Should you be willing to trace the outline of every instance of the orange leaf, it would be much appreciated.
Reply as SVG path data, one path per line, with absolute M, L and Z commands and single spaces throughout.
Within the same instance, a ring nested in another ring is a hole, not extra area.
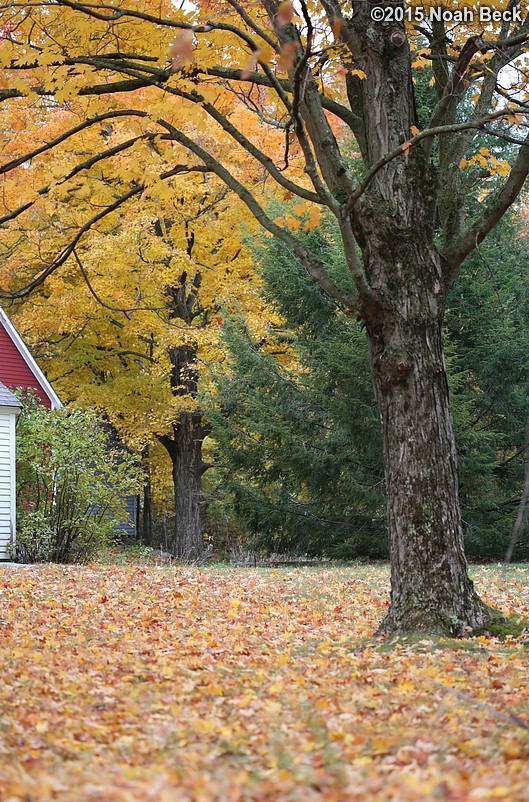
M 173 72 L 174 72 L 180 69 L 188 62 L 192 61 L 193 55 L 193 35 L 192 31 L 186 30 L 179 33 L 175 38 L 171 44 L 169 52 L 171 57 L 171 61 Z
M 276 20 L 279 27 L 285 26 L 291 23 L 295 12 L 293 2 L 287 0 L 286 2 L 282 2 L 278 8 Z
M 301 221 L 297 219 L 290 217 L 285 220 L 285 222 L 286 226 L 291 229 L 296 231 L 300 228 L 301 224 Z
M 292 41 L 288 41 L 282 46 L 279 54 L 278 67 L 281 71 L 288 72 L 293 66 L 296 52 L 298 48 L 298 44 Z
M 320 211 L 318 207 L 314 206 L 312 207 L 309 217 L 305 223 L 304 228 L 305 231 L 311 230 L 315 228 L 319 225 L 320 217 Z
M 253 73 L 257 70 L 258 61 L 260 52 L 259 50 L 254 50 L 247 64 L 241 72 L 241 79 L 247 79 Z
M 413 137 L 419 134 L 420 132 L 418 127 L 414 125 L 413 124 L 410 128 L 410 131 Z
M 405 157 L 405 160 L 408 161 L 410 148 L 412 147 L 412 142 L 408 141 L 404 143 L 403 144 L 401 148 L 404 153 Z

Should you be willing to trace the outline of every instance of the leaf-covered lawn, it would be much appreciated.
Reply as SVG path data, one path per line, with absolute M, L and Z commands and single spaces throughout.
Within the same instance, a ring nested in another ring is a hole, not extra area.
M 174 802 L 261 800 L 279 801 L 418 800 L 529 800 L 529 732 L 516 724 L 513 714 L 529 723 L 528 638 L 499 642 L 485 638 L 445 644 L 425 639 L 388 649 L 386 644 L 368 639 L 386 609 L 388 569 L 360 566 L 337 569 L 200 569 L 140 567 L 0 567 L 0 801 L 7 802 L 42 800 Z M 508 573 L 489 567 L 476 570 L 479 591 L 502 610 L 529 616 L 529 567 L 511 568 Z

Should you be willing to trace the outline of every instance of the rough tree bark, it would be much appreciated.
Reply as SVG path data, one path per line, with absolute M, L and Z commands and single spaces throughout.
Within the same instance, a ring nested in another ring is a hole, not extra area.
M 489 611 L 479 600 L 468 577 L 458 499 L 457 463 L 442 346 L 442 299 L 435 301 L 435 293 L 409 292 L 409 287 L 401 286 L 399 301 L 369 324 L 368 329 L 374 383 L 381 415 L 385 455 L 385 471 L 388 505 L 388 533 L 391 562 L 391 607 L 381 629 L 388 632 L 409 630 L 459 634 L 483 629 L 488 619 Z M 421 258 L 424 276 L 435 267 L 435 261 Z M 394 274 L 399 268 L 398 262 L 392 264 Z
M 199 559 L 203 553 L 204 519 L 205 509 L 202 491 L 202 477 L 205 467 L 202 457 L 202 448 L 204 433 L 200 413 L 186 413 L 181 414 L 178 424 L 174 429 L 172 471 L 175 499 L 175 526 L 173 550 L 176 557 L 186 562 Z
M 449 285 L 444 274 L 442 261 L 433 244 L 436 176 L 419 151 L 408 155 L 405 164 L 390 163 L 379 172 L 362 201 L 364 266 L 370 283 L 376 294 L 376 302 L 362 308 L 369 341 L 373 380 L 380 413 L 383 434 L 388 515 L 388 537 L 391 561 L 391 602 L 388 614 L 381 626 L 381 632 L 425 631 L 456 635 L 485 630 L 492 612 L 479 599 L 468 576 L 459 503 L 456 452 L 442 342 L 444 308 Z M 414 124 L 413 104 L 404 77 L 391 61 L 401 55 L 386 47 L 384 72 L 394 74 L 399 85 L 392 88 L 393 113 L 388 99 L 385 108 L 391 112 L 377 139 L 369 138 L 372 160 L 389 150 L 401 130 Z M 371 89 L 373 96 L 382 91 L 375 83 Z M 375 221 L 370 231 L 367 219 Z M 373 128 L 381 121 L 370 120 Z
M 442 172 L 434 167 L 426 146 L 406 144 L 418 124 L 415 107 L 410 52 L 404 27 L 394 23 L 374 25 L 370 14 L 373 3 L 355 4 L 355 15 L 342 23 L 342 34 L 366 78 L 350 77 L 348 85 L 349 100 L 358 117 L 356 134 L 369 180 L 357 201 L 345 200 L 354 234 L 361 251 L 368 292 L 357 279 L 359 295 L 358 315 L 365 323 L 370 346 L 373 379 L 381 417 L 384 444 L 391 574 L 391 605 L 381 628 L 382 632 L 425 631 L 457 635 L 485 630 L 496 614 L 478 598 L 468 574 L 459 504 L 456 453 L 442 343 L 442 328 L 446 298 L 459 265 L 443 258 L 434 245 L 434 222 L 439 202 Z M 320 169 L 336 197 L 340 190 L 330 146 L 316 148 Z M 307 102 L 301 110 L 313 143 L 315 126 L 311 107 Z M 456 68 L 451 86 L 439 89 L 440 105 L 445 91 L 458 94 Z M 346 255 L 354 268 L 354 245 L 343 236 Z M 330 19 L 339 17 L 339 3 L 325 3 Z M 450 216 L 464 220 L 461 207 L 447 209 Z M 403 155 L 391 160 L 387 155 L 400 149 Z

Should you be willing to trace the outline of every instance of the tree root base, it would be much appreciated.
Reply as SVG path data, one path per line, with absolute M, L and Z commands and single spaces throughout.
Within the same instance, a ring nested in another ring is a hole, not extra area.
M 510 635 L 517 637 L 529 624 L 528 620 L 514 621 L 515 617 L 506 618 L 501 611 L 492 608 L 480 600 L 475 600 L 467 617 L 454 617 L 439 610 L 433 611 L 429 610 L 419 611 L 415 610 L 405 616 L 401 615 L 397 618 L 390 610 L 377 631 L 377 635 L 397 636 L 411 634 L 441 636 L 452 638 L 467 638 L 485 635 L 504 638 Z

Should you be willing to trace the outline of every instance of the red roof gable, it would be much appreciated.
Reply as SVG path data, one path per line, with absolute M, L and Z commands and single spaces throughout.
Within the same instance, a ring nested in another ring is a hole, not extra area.
M 20 354 L 0 320 L 0 381 L 7 387 L 12 389 L 17 387 L 30 388 L 36 392 L 42 402 L 48 409 L 51 408 L 51 402 L 44 390 Z
M 35 361 L 20 338 L 18 334 L 5 314 L 2 309 L 0 316 L 0 382 L 10 389 L 20 387 L 34 390 L 43 404 L 48 408 L 60 406 L 60 402 Z

